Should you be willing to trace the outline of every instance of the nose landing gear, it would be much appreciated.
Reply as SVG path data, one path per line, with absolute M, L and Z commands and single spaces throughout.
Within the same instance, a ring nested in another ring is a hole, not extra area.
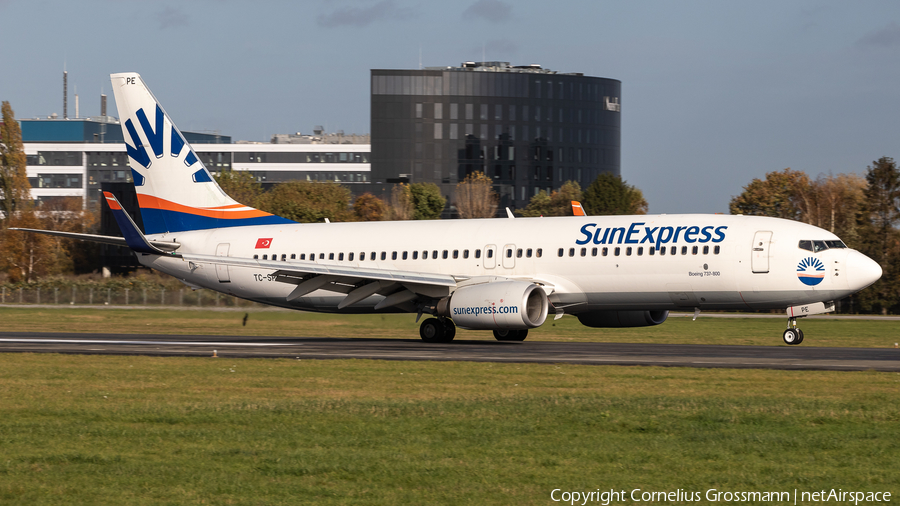
M 797 329 L 796 318 L 789 318 L 788 327 L 783 334 L 783 339 L 786 344 L 791 345 L 799 345 L 803 340 L 804 335 L 802 330 L 798 328 Z

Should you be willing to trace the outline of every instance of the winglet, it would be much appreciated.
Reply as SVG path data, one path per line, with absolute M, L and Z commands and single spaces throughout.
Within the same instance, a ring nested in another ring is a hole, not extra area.
M 130 249 L 136 252 L 142 253 L 166 255 L 173 255 L 173 253 L 166 252 L 151 244 L 146 238 L 129 215 L 125 211 L 111 192 L 103 192 L 105 198 Z
M 586 213 L 585 213 L 581 203 L 577 201 L 571 201 L 572 208 L 574 217 L 575 216 L 586 216 Z
M 508 206 L 507 208 L 506 206 L 506 211 L 508 218 L 512 218 L 511 219 L 515 218 L 514 214 L 513 213 Z

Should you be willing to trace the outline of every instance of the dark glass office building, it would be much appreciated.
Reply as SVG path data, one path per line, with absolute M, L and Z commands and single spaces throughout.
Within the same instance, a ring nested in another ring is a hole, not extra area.
M 376 183 L 407 182 L 428 182 L 438 184 L 454 206 L 454 187 L 470 173 L 480 171 L 492 178 L 501 197 L 500 207 L 523 208 L 537 191 L 557 189 L 566 180 L 575 180 L 584 188 L 603 171 L 620 175 L 620 110 L 621 82 L 613 79 L 590 77 L 577 73 L 558 73 L 534 65 L 517 67 L 505 62 L 467 62 L 458 67 L 427 68 L 422 70 L 371 70 L 371 180 Z

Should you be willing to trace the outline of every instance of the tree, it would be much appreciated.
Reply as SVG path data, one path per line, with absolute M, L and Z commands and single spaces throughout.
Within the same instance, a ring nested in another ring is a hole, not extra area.
M 439 219 L 442 213 L 446 203 L 446 199 L 441 195 L 439 187 L 435 184 L 431 183 L 413 183 L 408 186 L 413 205 L 413 219 L 418 220 L 426 220 Z
M 13 214 L 22 206 L 31 201 L 30 186 L 27 179 L 26 168 L 27 162 L 22 141 L 20 126 L 8 101 L 2 101 L 2 123 L 0 123 L 0 205 L 1 219 L 8 222 Z
M 264 192 L 261 185 L 249 171 L 231 171 L 223 171 L 214 176 L 215 180 L 225 193 L 237 202 L 251 207 L 258 208 Z
M 384 201 L 368 192 L 367 192 L 355 198 L 353 209 L 356 216 L 360 221 L 380 221 L 386 219 L 389 211 Z
M 855 298 L 860 310 L 867 312 L 873 311 L 885 313 L 896 310 L 900 304 L 900 296 L 898 282 L 900 278 L 900 263 L 897 258 L 900 254 L 900 235 L 895 227 L 900 219 L 900 173 L 893 159 L 884 156 L 867 168 L 866 180 L 867 185 L 864 191 L 864 203 L 859 221 L 860 239 L 860 250 L 880 264 L 883 270 L 882 278 L 871 287 L 858 294 Z
M 80 233 L 98 233 L 100 218 L 99 205 L 95 205 L 88 209 L 84 208 L 82 197 L 55 197 L 42 201 L 36 212 L 40 219 L 43 229 Z M 51 236 L 51 241 L 56 258 L 56 265 L 52 271 L 61 273 L 72 272 L 91 272 L 100 267 L 98 263 L 99 245 L 89 242 Z
M 412 219 L 414 215 L 414 204 L 410 189 L 410 185 L 401 183 L 392 187 L 389 211 L 389 219 L 399 221 Z
M 485 176 L 483 172 L 472 172 L 456 186 L 456 205 L 460 218 L 466 219 L 475 218 L 489 218 L 495 215 L 499 198 L 498 194 L 493 189 L 492 180 Z
M 583 193 L 582 202 L 586 214 L 593 215 L 610 215 L 647 214 L 648 204 L 640 190 L 633 186 L 628 184 L 618 176 L 608 173 L 604 173 L 597 177 Z
M 740 195 L 733 197 L 729 205 L 730 214 L 738 214 L 776 217 L 801 221 L 804 215 L 809 215 L 812 208 L 809 177 L 804 173 L 787 168 L 782 171 L 767 172 L 765 180 L 754 179 L 745 187 Z
M 5 228 L 0 235 L 0 268 L 8 274 L 10 281 L 15 282 L 30 282 L 41 276 L 58 272 L 57 254 L 54 250 L 54 240 L 48 235 L 9 230 Z M 42 229 L 43 224 L 35 212 L 33 202 L 21 202 L 17 211 L 6 220 L 9 227 Z
M 528 206 L 518 214 L 525 217 L 548 216 L 569 216 L 573 215 L 571 201 L 581 201 L 583 197 L 580 185 L 574 181 L 567 181 L 557 190 L 548 195 L 546 191 L 542 190 L 530 200 Z
M 295 180 L 279 184 L 260 198 L 260 209 L 279 216 L 299 222 L 309 223 L 322 222 L 327 218 L 331 221 L 355 221 L 355 215 L 349 209 L 351 193 L 348 189 L 339 184 L 331 182 L 318 182 Z

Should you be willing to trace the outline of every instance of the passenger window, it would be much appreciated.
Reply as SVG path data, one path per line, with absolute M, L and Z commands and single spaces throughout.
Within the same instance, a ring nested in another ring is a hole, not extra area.
M 602 250 L 602 256 L 608 256 L 608 249 L 607 247 L 603 247 Z
M 256 259 L 260 258 L 259 257 L 259 255 L 258 254 L 254 254 L 253 258 Z
M 517 252 L 516 254 L 517 258 L 522 258 L 523 254 L 523 249 L 519 248 L 518 250 L 517 248 Z
M 693 246 L 692 249 L 692 253 L 693 255 L 697 255 L 698 253 L 698 246 Z
M 432 253 L 432 259 L 437 259 L 438 257 L 438 252 L 437 250 L 433 250 Z
M 329 253 L 329 260 L 334 260 L 334 253 Z
M 397 252 L 395 251 L 393 252 L 392 253 L 392 260 L 397 260 Z
M 464 259 L 468 259 L 469 255 L 469 251 L 470 250 L 466 249 L 463 252 L 463 257 Z
M 474 255 L 476 259 L 479 259 L 481 256 L 481 250 L 475 250 Z
M 296 254 L 291 254 L 291 260 L 295 260 L 296 258 Z
M 659 251 L 660 255 L 662 256 L 666 255 L 667 248 L 665 247 L 661 247 Z
M 324 253 L 320 253 L 319 255 L 319 259 L 322 260 L 324 260 L 324 255 L 325 255 Z
M 306 254 L 300 254 L 300 260 L 306 260 Z
M 530 248 L 526 250 L 526 256 L 527 258 L 531 258 L 533 252 L 531 248 Z
M 638 256 L 642 256 L 643 254 L 643 247 L 638 247 L 637 250 L 637 254 Z
M 374 261 L 375 259 L 376 261 L 376 252 L 372 251 L 370 255 L 370 260 Z
M 418 252 L 417 250 L 412 252 L 412 258 L 413 260 L 417 260 L 418 258 Z
M 422 258 L 424 259 L 428 259 L 428 251 L 426 250 L 422 252 Z
M 386 260 L 386 252 L 382 251 L 380 257 L 382 261 Z
M 509 247 L 506 251 L 506 257 L 508 258 L 512 258 L 513 250 L 510 248 Z
M 632 252 L 632 247 L 626 247 L 626 256 L 631 256 Z
M 338 259 L 339 261 L 343 261 L 344 259 L 344 253 L 342 252 L 340 253 L 339 254 Z
M 670 254 L 672 255 L 676 255 L 677 253 L 677 248 L 676 246 L 672 246 L 670 250 Z
M 688 250 L 687 246 L 683 246 L 682 249 L 681 255 L 686 255 Z
M 453 256 L 452 254 L 453 259 L 458 259 L 459 257 L 459 251 L 457 250 L 453 250 Z
M 800 240 L 798 246 L 801 249 L 809 251 L 813 251 L 812 241 L 808 240 Z
M 706 244 L 703 248 L 703 254 L 706 255 L 709 253 L 709 246 L 707 245 Z
M 593 247 L 592 250 L 592 256 L 595 257 L 596 257 L 598 253 L 598 249 L 597 247 Z
M 540 248 L 536 250 L 536 255 L 539 259 L 542 255 L 542 249 Z
M 448 250 L 443 250 L 442 254 L 442 258 L 445 259 L 449 258 L 448 257 Z
M 264 254 L 262 259 L 265 260 L 267 260 L 267 254 Z
M 570 248 L 569 251 L 569 257 L 573 257 L 575 254 L 575 250 L 574 248 Z
M 559 248 L 558 252 L 558 256 L 561 257 L 563 257 L 564 253 L 564 249 L 563 248 Z
M 580 255 L 583 257 L 585 257 L 587 253 L 587 248 L 581 248 Z
M 717 244 L 714 248 L 714 254 L 718 255 L 720 252 L 720 246 L 718 245 Z
M 651 246 L 650 248 L 649 246 L 649 250 L 648 252 L 650 256 L 656 255 L 655 254 L 655 247 Z
M 408 256 L 408 252 L 404 251 L 402 254 L 402 258 L 403 260 L 407 260 Z
M 617 256 L 621 255 L 620 254 L 620 247 L 615 247 L 614 251 L 614 255 Z
M 486 254 L 487 258 L 492 258 L 493 256 L 493 249 L 488 249 Z
M 354 259 L 354 253 L 352 252 L 348 254 L 348 261 L 353 261 Z

